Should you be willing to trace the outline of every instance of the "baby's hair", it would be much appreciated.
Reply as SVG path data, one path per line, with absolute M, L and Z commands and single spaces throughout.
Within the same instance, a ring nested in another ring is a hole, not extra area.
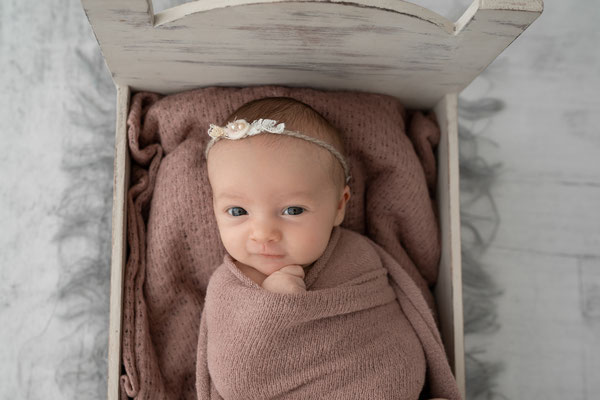
M 255 120 L 262 118 L 275 120 L 279 123 L 284 122 L 287 130 L 296 131 L 321 140 L 332 145 L 345 157 L 343 138 L 339 131 L 335 128 L 320 114 L 310 106 L 293 98 L 285 97 L 268 97 L 251 101 L 243 105 L 233 112 L 223 123 L 223 126 L 235 119 L 244 119 L 250 123 Z M 334 156 L 330 154 L 333 178 L 336 185 L 342 189 L 345 185 L 345 180 L 343 168 Z M 278 135 L 267 135 L 275 143 L 287 137 Z

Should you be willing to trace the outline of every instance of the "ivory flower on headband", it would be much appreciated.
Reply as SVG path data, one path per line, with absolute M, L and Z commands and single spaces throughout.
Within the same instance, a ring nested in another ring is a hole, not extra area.
M 283 133 L 286 124 L 282 123 L 277 124 L 277 121 L 269 119 L 260 119 L 253 121 L 250 125 L 245 119 L 239 119 L 227 124 L 225 128 L 211 124 L 208 133 L 213 139 L 224 138 L 235 140 L 265 132 L 278 133 Z
M 249 123 L 243 119 L 238 119 L 228 123 L 224 128 L 210 123 L 208 133 L 211 138 L 206 147 L 205 154 L 207 156 L 210 149 L 216 142 L 222 139 L 237 140 L 256 135 L 265 132 L 289 136 L 308 141 L 324 148 L 332 153 L 341 164 L 344 170 L 346 184 L 350 179 L 349 168 L 343 156 L 330 144 L 320 140 L 303 134 L 299 132 L 285 130 L 285 123 L 277 123 L 277 121 L 269 119 L 259 119 Z

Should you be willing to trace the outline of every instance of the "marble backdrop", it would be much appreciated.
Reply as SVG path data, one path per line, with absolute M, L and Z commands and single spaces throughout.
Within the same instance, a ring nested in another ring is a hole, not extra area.
M 600 53 L 598 49 L 600 8 L 596 0 L 546 0 L 544 14 L 460 95 L 461 197 L 468 399 L 596 399 L 600 394 L 600 206 Z M 0 156 L 0 399 L 105 399 L 106 359 L 115 90 L 79 1 L 73 0 L 1 0 L 0 7 L 0 136 L 5 145 Z M 471 1 L 414 1 L 455 21 Z M 178 1 L 154 1 L 157 11 Z

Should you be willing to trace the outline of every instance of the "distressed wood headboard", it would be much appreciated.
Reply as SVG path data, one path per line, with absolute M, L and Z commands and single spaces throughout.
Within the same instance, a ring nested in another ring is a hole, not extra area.
M 476 0 L 456 23 L 422 7 L 399 0 L 310 1 L 246 0 L 202 0 L 188 3 L 154 14 L 151 0 L 82 0 L 83 5 L 115 83 L 129 86 L 134 90 L 148 90 L 166 94 L 206 86 L 247 86 L 267 84 L 376 92 L 395 96 L 411 107 L 430 108 L 445 94 L 459 92 L 468 84 L 538 17 L 543 7 L 542 0 Z
M 154 14 L 151 0 L 81 0 L 115 83 L 129 86 L 134 90 L 147 90 L 167 94 L 199 87 L 214 86 L 248 86 L 266 84 L 313 87 L 323 89 L 356 90 L 388 94 L 399 98 L 408 107 L 431 108 L 445 93 L 458 93 L 469 83 L 539 16 L 543 7 L 542 0 L 475 0 L 456 23 L 422 7 L 401 0 L 305 1 L 255 0 L 202 0 L 188 3 Z

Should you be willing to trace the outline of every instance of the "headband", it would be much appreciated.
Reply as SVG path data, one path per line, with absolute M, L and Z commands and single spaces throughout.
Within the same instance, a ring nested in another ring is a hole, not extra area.
M 269 119 L 259 119 L 249 123 L 243 119 L 237 119 L 223 127 L 218 126 L 211 124 L 208 133 L 211 138 L 206 147 L 205 154 L 207 156 L 210 149 L 216 142 L 222 139 L 237 140 L 256 135 L 265 132 L 282 135 L 290 136 L 310 142 L 320 146 L 333 154 L 343 167 L 345 178 L 345 182 L 348 183 L 350 179 L 349 168 L 343 156 L 330 144 L 315 138 L 305 135 L 300 132 L 285 130 L 285 123 L 281 123 L 277 124 L 277 121 Z

